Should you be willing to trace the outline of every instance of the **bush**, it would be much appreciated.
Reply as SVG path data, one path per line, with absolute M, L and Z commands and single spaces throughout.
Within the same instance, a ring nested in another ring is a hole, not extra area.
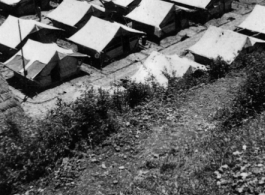
M 210 65 L 209 72 L 209 77 L 210 81 L 214 81 L 225 76 L 229 71 L 229 66 L 226 62 L 221 59 L 223 58 L 218 57 L 216 61 L 215 59 Z
M 243 120 L 254 115 L 263 111 L 265 107 L 265 87 L 264 89 L 265 81 L 265 64 L 264 66 L 265 55 L 263 52 L 255 51 L 256 52 L 246 54 L 246 56 L 240 62 L 244 64 L 240 67 L 244 67 L 246 74 L 246 81 L 242 85 L 235 100 L 234 101 L 232 106 L 228 109 L 227 109 L 225 118 L 223 125 L 228 129 L 236 125 L 240 125 Z
M 119 128 L 119 115 L 144 102 L 152 99 L 156 87 L 140 84 L 133 83 L 128 86 L 128 90 L 124 92 L 117 91 L 112 95 L 103 90 L 96 91 L 92 89 L 87 91 L 83 96 L 72 103 L 68 104 L 58 100 L 56 109 L 50 111 L 45 120 L 35 122 L 23 116 L 13 118 L 9 117 L 1 128 L 0 141 L 0 188 L 1 194 L 10 194 L 21 190 L 22 185 L 49 174 L 59 161 L 65 157 L 71 157 L 77 152 L 86 152 L 88 148 L 93 148 L 101 144 L 111 133 L 116 132 Z

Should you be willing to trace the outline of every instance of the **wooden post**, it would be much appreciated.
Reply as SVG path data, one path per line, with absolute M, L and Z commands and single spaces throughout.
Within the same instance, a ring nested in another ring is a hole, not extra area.
M 21 47 L 22 61 L 23 69 L 23 73 L 26 78 L 27 75 L 27 71 L 25 69 L 24 55 L 23 52 L 23 46 Z M 19 32 L 20 40 L 22 43 L 22 37 L 21 33 L 20 22 L 18 18 L 18 24 Z

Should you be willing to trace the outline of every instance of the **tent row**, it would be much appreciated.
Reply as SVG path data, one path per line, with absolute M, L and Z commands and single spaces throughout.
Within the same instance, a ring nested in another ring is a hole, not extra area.
M 220 58 L 228 64 L 231 64 L 242 51 L 246 49 L 252 48 L 257 45 L 264 45 L 265 41 L 263 40 L 244 35 L 230 30 L 225 30 L 221 28 L 210 26 L 198 42 L 186 50 L 191 53 L 194 60 L 189 59 L 185 57 L 180 57 L 176 55 L 171 55 L 167 56 L 157 52 L 153 52 L 146 60 L 136 73 L 129 79 L 137 83 L 147 83 L 156 82 L 165 87 L 167 87 L 168 83 L 167 75 L 172 77 L 176 77 L 181 78 L 186 74 L 190 74 L 197 70 L 201 70 L 206 71 L 206 66 L 210 64 L 211 62 Z
M 200 1 L 182 0 L 180 4 L 176 1 L 167 2 L 160 0 L 111 0 L 113 1 L 102 0 L 100 4 L 95 1 L 87 2 L 85 1 L 71 0 L 64 0 L 56 9 L 46 16 L 51 19 L 55 27 L 64 29 L 71 35 L 76 32 L 88 22 L 91 16 L 93 16 L 108 20 L 116 20 L 118 15 L 118 21 L 124 23 L 128 23 L 133 28 L 144 32 L 151 36 L 161 37 L 174 32 L 178 29 L 186 27 L 182 25 L 184 21 L 193 17 L 195 20 L 202 17 L 202 15 L 214 15 L 215 12 L 221 14 L 231 9 L 231 0 L 226 1 L 214 0 L 207 0 L 207 5 L 204 1 Z M 190 6 L 191 2 L 198 2 L 202 5 L 195 6 Z

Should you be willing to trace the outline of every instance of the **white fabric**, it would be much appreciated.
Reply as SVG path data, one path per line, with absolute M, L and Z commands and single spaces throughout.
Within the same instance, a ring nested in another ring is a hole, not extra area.
M 112 0 L 113 3 L 120 6 L 124 7 L 128 7 L 134 0 Z
M 136 73 L 130 78 L 131 80 L 136 82 L 137 83 L 148 83 L 154 81 L 165 87 L 169 86 L 168 85 L 168 80 L 164 73 L 165 73 L 172 77 L 174 76 L 177 77 L 182 77 L 191 69 L 199 69 L 206 70 L 205 66 L 202 65 L 190 60 L 186 58 L 180 58 L 179 56 L 175 55 L 167 56 L 162 54 L 155 51 L 150 54 L 150 55 Z
M 100 19 L 96 17 L 92 16 L 85 26 L 79 30 L 79 31 L 69 38 L 69 40 L 80 45 L 90 48 L 98 52 L 101 52 L 115 36 L 121 28 L 124 30 L 129 31 L 133 33 L 140 33 L 142 34 L 143 32 L 135 30 L 115 22 L 114 23 Z
M 29 39 L 26 43 L 22 49 L 23 49 L 23 54 L 25 59 L 27 59 L 31 61 L 38 61 L 42 63 L 46 64 L 49 62 L 56 52 L 59 52 L 65 54 L 70 54 L 74 53 L 73 50 L 68 49 L 64 49 L 58 46 L 54 43 L 46 44 L 35 41 Z M 16 55 L 21 55 L 22 57 L 22 53 L 21 50 L 10 59 L 6 62 L 5 63 L 5 64 L 12 60 Z
M 9 15 L 5 22 L 0 27 L 0 44 L 7 46 L 11 48 L 16 48 L 19 43 L 21 42 L 18 23 L 18 20 L 20 24 L 21 34 L 22 40 L 28 36 L 30 34 L 39 30 L 39 28 L 53 29 L 58 30 L 58 28 L 53 27 L 36 21 L 32 20 L 19 19 L 13 16 Z
M 256 5 L 253 10 L 250 14 L 239 26 L 240 28 L 250 30 L 256 32 L 262 33 L 265 34 L 265 6 L 257 5 Z
M 17 4 L 22 0 L 0 0 L 0 2 L 8 5 L 13 5 Z
M 194 45 L 189 48 L 190 51 L 195 54 L 205 57 L 209 59 L 216 59 L 220 57 L 229 64 L 232 63 L 238 54 L 246 45 L 246 44 L 250 44 L 249 46 L 253 45 L 253 43 L 258 42 L 263 42 L 262 40 L 250 38 L 244 35 L 234 32 L 230 30 L 226 30 L 212 26 L 210 26 L 205 33 L 201 39 Z
M 47 17 L 51 19 L 70 26 L 75 26 L 88 12 L 92 12 L 98 10 L 104 13 L 105 9 L 99 6 L 88 3 L 86 1 L 68 0 L 64 0 L 56 9 L 47 15 Z
M 132 20 L 149 25 L 153 26 L 160 29 L 160 25 L 164 20 L 165 18 L 172 9 L 174 6 L 174 4 L 158 0 L 142 0 L 139 6 L 134 9 L 133 11 L 129 13 L 126 17 Z
M 182 3 L 180 4 L 191 6 L 193 7 L 205 9 L 209 4 L 211 1 L 212 0 L 170 0 L 177 3 Z

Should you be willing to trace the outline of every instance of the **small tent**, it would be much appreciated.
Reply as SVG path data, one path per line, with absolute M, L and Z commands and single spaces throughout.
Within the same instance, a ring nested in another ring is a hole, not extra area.
M 64 0 L 58 7 L 47 15 L 47 17 L 51 19 L 53 23 L 56 27 L 64 29 L 67 33 L 72 34 L 74 33 L 85 25 L 92 15 L 98 17 L 104 17 L 105 13 L 105 9 L 97 5 L 89 3 L 85 1 L 71 0 Z
M 54 43 L 49 44 L 45 44 L 31 40 L 28 40 L 22 49 L 11 58 L 3 64 L 11 70 L 14 71 L 15 75 L 22 79 L 22 82 L 29 82 L 41 87 L 46 87 L 54 82 L 62 80 L 67 77 L 77 73 L 79 64 L 77 60 L 70 58 L 79 57 L 86 57 L 86 55 L 75 53 L 71 50 L 67 50 L 59 47 Z M 24 71 L 28 72 L 25 76 Z M 67 61 L 63 59 L 67 57 Z M 23 52 L 23 57 L 21 56 Z
M 265 21 L 265 6 L 259 5 L 255 5 L 255 6 L 253 10 L 250 14 L 238 27 L 239 28 L 242 30 L 246 30 L 250 32 L 250 33 L 252 32 L 256 34 L 264 34 L 265 36 L 265 25 L 264 27 Z M 247 34 L 249 34 L 248 32 Z
M 156 82 L 165 87 L 167 87 L 168 83 L 168 79 L 166 75 L 170 76 L 171 77 L 182 77 L 186 74 L 191 73 L 198 69 L 205 70 L 206 70 L 206 67 L 202 65 L 190 60 L 187 58 L 182 58 L 177 55 L 164 55 L 155 51 L 150 54 L 150 55 L 139 69 L 130 79 L 131 80 L 137 83 L 143 83 Z
M 196 61 L 200 63 L 207 64 L 212 60 L 216 60 L 219 57 L 227 63 L 230 64 L 233 62 L 238 55 L 240 51 L 244 48 L 252 46 L 256 42 L 262 42 L 262 40 L 251 38 L 241 34 L 234 32 L 230 30 L 225 30 L 214 26 L 210 26 L 199 41 L 188 49 L 194 56 Z
M 36 13 L 35 12 L 36 6 L 40 7 L 42 9 L 47 9 L 49 6 L 50 0 L 0 0 L 0 9 L 1 9 L 12 14 L 19 16 Z
M 125 16 L 129 19 L 132 20 L 132 28 L 143 31 L 150 35 L 154 35 L 158 37 L 160 37 L 164 35 L 175 31 L 176 29 L 175 12 L 175 8 L 174 4 L 158 0 L 143 0 L 139 5 L 138 7 L 137 7 L 127 15 Z
M 13 16 L 9 15 L 7 19 L 5 21 L 0 27 L 0 52 L 4 54 L 6 57 L 10 57 L 20 49 L 24 44 L 27 40 L 29 38 L 42 42 L 48 43 L 49 42 L 54 42 L 56 39 L 56 33 L 59 29 L 55 27 L 51 26 L 32 20 L 20 19 Z
M 100 19 L 92 16 L 85 26 L 80 30 L 68 39 L 78 45 L 78 50 L 82 53 L 86 53 L 90 55 L 95 56 L 95 58 L 105 59 L 109 59 L 117 57 L 125 53 L 129 53 L 137 46 L 140 35 L 144 34 L 143 32 L 132 29 L 124 25 L 115 22 L 111 22 Z

